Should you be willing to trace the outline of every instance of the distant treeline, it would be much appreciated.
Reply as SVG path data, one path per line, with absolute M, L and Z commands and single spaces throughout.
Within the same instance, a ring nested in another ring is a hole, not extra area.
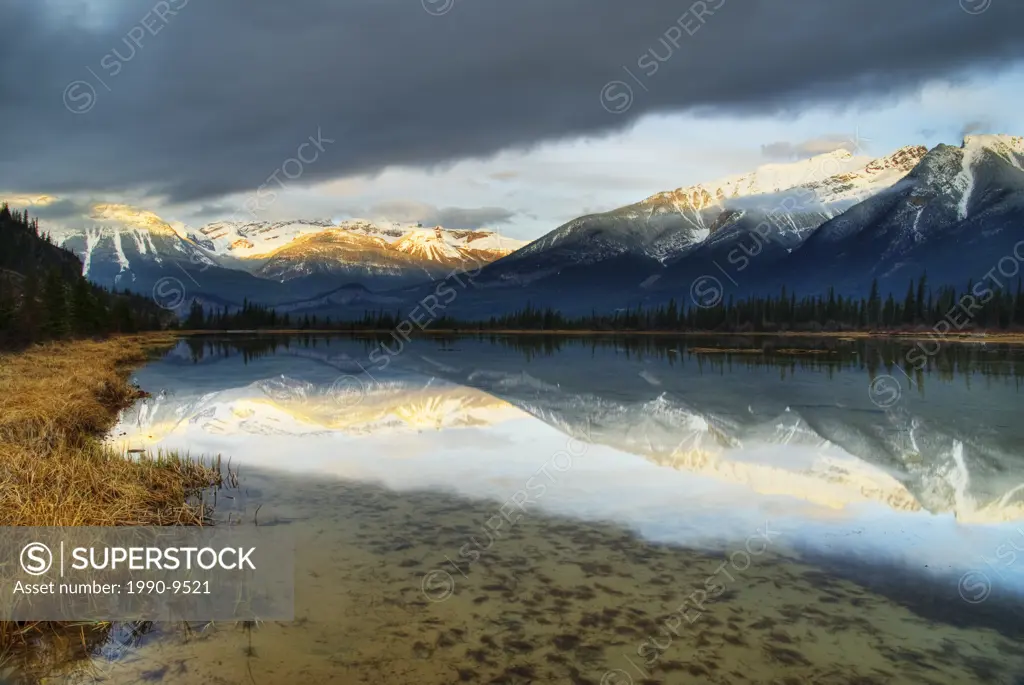
M 712 306 L 680 306 L 673 300 L 663 306 L 630 308 L 610 314 L 596 314 L 579 317 L 565 317 L 553 310 L 533 308 L 529 303 L 521 310 L 506 316 L 490 318 L 484 328 L 540 330 L 557 329 L 572 330 L 774 332 L 791 331 L 819 332 L 832 331 L 904 330 L 940 326 L 945 332 L 965 330 L 1007 330 L 1024 328 L 1024 290 L 1019 279 L 1014 291 L 996 289 L 986 285 L 969 282 L 963 292 L 947 285 L 934 290 L 928 288 L 927 275 L 923 275 L 915 282 L 911 281 L 902 301 L 890 294 L 882 300 L 876 280 L 867 298 L 843 297 L 830 288 L 827 295 L 798 297 L 783 287 L 778 295 L 753 296 L 736 300 L 731 297 Z
M 219 330 L 288 329 L 301 327 L 305 329 L 325 326 L 330 328 L 330 318 L 318 320 L 316 316 L 304 316 L 293 321 L 288 313 L 277 313 L 272 307 L 250 302 L 246 298 L 241 307 L 232 312 L 226 306 L 222 308 L 211 307 L 207 308 L 197 301 L 193 300 L 187 315 L 180 323 L 181 327 L 188 330 Z
M 653 306 L 640 305 L 607 313 L 571 316 L 527 302 L 518 311 L 484 320 L 460 320 L 445 314 L 443 307 L 428 312 L 422 305 L 415 308 L 416 317 L 401 311 L 365 311 L 361 318 L 332 321 L 330 317 L 281 313 L 265 305 L 244 301 L 241 307 L 206 308 L 194 300 L 182 322 L 147 297 L 128 292 L 109 291 L 88 282 L 82 275 L 82 264 L 75 254 L 55 244 L 26 212 L 11 211 L 6 203 L 0 205 L 0 347 L 44 340 L 179 327 L 191 330 L 276 330 L 393 331 L 404 336 L 420 329 L 480 331 L 496 330 L 685 331 L 755 332 L 887 331 L 938 327 L 943 331 L 1024 329 L 1024 294 L 1020 278 L 1014 286 L 996 288 L 987 281 L 969 282 L 963 291 L 947 286 L 929 288 L 927 274 L 909 283 L 904 297 L 880 296 L 877 280 L 872 283 L 868 298 L 844 296 L 831 289 L 824 295 L 798 297 L 783 287 L 778 294 L 717 301 L 712 306 L 698 306 L 688 298 Z
M 28 212 L 13 211 L 4 202 L 0 207 L 0 347 L 15 347 L 39 341 L 99 335 L 115 332 L 129 332 L 166 327 L 171 316 L 149 298 L 127 292 L 111 292 L 90 283 L 82 275 L 82 263 L 73 253 L 55 244 L 48 234 L 40 234 L 38 220 L 29 217 Z
M 482 331 L 500 330 L 675 331 L 768 332 L 796 331 L 803 332 L 841 331 L 906 330 L 940 326 L 943 332 L 1024 329 L 1024 290 L 1019 279 L 1013 292 L 980 283 L 968 283 L 963 292 L 951 287 L 929 288 L 926 274 L 909 283 L 904 298 L 880 297 L 877 281 L 873 282 L 868 298 L 844 297 L 830 289 L 827 295 L 799 297 L 783 288 L 778 295 L 754 296 L 701 307 L 672 300 L 661 306 L 626 308 L 613 313 L 568 317 L 553 309 L 536 307 L 528 302 L 519 311 L 482 320 L 459 320 L 446 315 L 439 309 L 432 318 L 420 312 L 415 321 L 398 311 L 366 311 L 360 319 L 339 321 L 307 315 L 293 317 L 276 313 L 270 308 L 246 302 L 238 312 L 206 310 L 196 302 L 183 326 L 189 329 L 277 329 L 363 331 L 413 331 L 421 329 Z

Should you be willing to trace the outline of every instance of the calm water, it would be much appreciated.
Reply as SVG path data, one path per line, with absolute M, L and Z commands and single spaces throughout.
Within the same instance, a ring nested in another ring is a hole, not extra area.
M 194 339 L 138 372 L 138 382 L 154 396 L 126 413 L 113 438 L 126 448 L 167 448 L 230 458 L 242 478 L 236 491 L 218 494 L 217 516 L 270 525 L 289 526 L 297 538 L 295 622 L 238 626 L 149 627 L 126 648 L 108 643 L 87 666 L 65 675 L 68 682 L 275 683 L 786 683 L 1024 683 L 1024 350 L 990 345 L 946 346 L 919 372 L 899 366 L 908 345 L 832 340 L 474 338 L 420 339 L 382 356 L 379 340 L 343 338 Z

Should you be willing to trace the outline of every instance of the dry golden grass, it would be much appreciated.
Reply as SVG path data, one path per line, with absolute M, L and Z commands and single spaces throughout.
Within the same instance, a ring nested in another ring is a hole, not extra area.
M 0 526 L 202 525 L 205 511 L 187 501 L 189 493 L 216 483 L 220 474 L 198 463 L 172 455 L 153 458 L 129 459 L 100 444 L 101 437 L 114 423 L 118 412 L 143 395 L 126 380 L 132 366 L 146 361 L 148 351 L 170 342 L 166 337 L 121 337 L 103 341 L 86 341 L 41 345 L 20 353 L 0 356 Z
M 18 353 L 0 354 L 0 526 L 81 526 L 204 525 L 209 512 L 190 497 L 204 488 L 220 484 L 220 470 L 173 454 L 133 459 L 102 445 L 102 436 L 114 425 L 118 412 L 145 394 L 127 382 L 132 367 L 145 361 L 150 354 L 173 343 L 172 336 L 123 336 L 103 341 L 81 341 L 40 345 Z M 57 645 L 87 647 L 105 633 L 105 625 L 77 626 L 0 622 L 0 661 L 19 645 L 46 643 L 47 648 L 32 650 L 37 658 L 45 653 L 52 657 Z

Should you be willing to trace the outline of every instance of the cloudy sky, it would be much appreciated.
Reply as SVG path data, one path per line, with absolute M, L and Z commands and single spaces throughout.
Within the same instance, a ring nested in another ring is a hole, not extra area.
M 123 202 L 193 226 L 220 219 L 369 218 L 463 227 L 488 226 L 520 239 L 532 239 L 580 214 L 613 208 L 664 190 L 851 145 L 878 156 L 908 144 L 960 143 L 965 131 L 1024 133 L 1024 4 L 1016 0 L 643 0 L 110 0 L 5 0 L 4 13 L 8 30 L 0 49 L 0 196 L 16 198 L 44 193 L 61 199 L 36 213 L 57 226 L 88 222 L 92 203 Z

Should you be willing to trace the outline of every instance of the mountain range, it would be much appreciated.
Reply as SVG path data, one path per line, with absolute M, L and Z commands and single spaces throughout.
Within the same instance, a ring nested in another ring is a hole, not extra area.
M 909 282 L 927 272 L 930 284 L 963 286 L 983 279 L 1009 255 L 1018 269 L 1022 256 L 1014 254 L 1024 213 L 1024 137 L 1004 135 L 970 135 L 960 147 L 908 145 L 878 159 L 839 150 L 796 162 L 764 165 L 751 172 L 658 193 L 626 207 L 573 219 L 527 245 L 486 230 L 460 230 L 371 221 L 217 222 L 195 229 L 166 223 L 154 214 L 118 205 L 97 205 L 94 216 L 115 226 L 67 232 L 57 237 L 82 258 L 86 275 L 97 283 L 145 291 L 165 276 L 179 279 L 193 298 L 220 304 L 239 304 L 246 297 L 290 311 L 359 317 L 366 309 L 410 307 L 435 291 L 435 282 L 459 270 L 472 272 L 472 286 L 463 288 L 445 312 L 456 317 L 479 318 L 519 309 L 526 303 L 556 308 L 568 315 L 694 300 L 694 286 L 703 282 L 720 299 L 780 290 L 812 295 L 833 288 L 840 294 L 865 295 L 875 279 L 883 292 L 902 296 Z
M 156 214 L 124 205 L 102 204 L 92 207 L 97 226 L 58 232 L 54 237 L 82 258 L 84 275 L 101 285 L 150 293 L 161 279 L 176 278 L 193 298 L 216 304 L 240 304 L 243 298 L 286 307 L 292 301 L 318 297 L 340 287 L 350 291 L 384 291 L 442 278 L 453 271 L 476 269 L 514 251 L 524 243 L 486 230 L 460 230 L 396 223 L 383 225 L 367 221 L 215 222 L 195 230 L 163 221 Z
M 876 278 L 883 298 L 888 292 L 902 298 L 910 281 L 927 274 L 931 286 L 977 284 L 988 276 L 990 286 L 1012 289 L 1024 254 L 1019 244 L 1024 216 L 1024 137 L 1001 135 L 966 136 L 961 146 L 905 147 L 879 159 L 865 161 L 840 150 L 790 165 L 769 165 L 749 174 L 660 194 L 619 210 L 577 219 L 483 269 L 469 290 L 453 304 L 453 316 L 476 318 L 522 306 L 526 301 L 577 315 L 618 308 L 662 305 L 671 300 L 704 306 L 733 297 L 789 291 L 803 295 L 826 294 L 830 287 L 842 295 L 866 296 Z M 1013 280 L 993 277 L 993 270 L 1000 268 Z M 710 301 L 698 297 L 705 291 L 714 295 Z

